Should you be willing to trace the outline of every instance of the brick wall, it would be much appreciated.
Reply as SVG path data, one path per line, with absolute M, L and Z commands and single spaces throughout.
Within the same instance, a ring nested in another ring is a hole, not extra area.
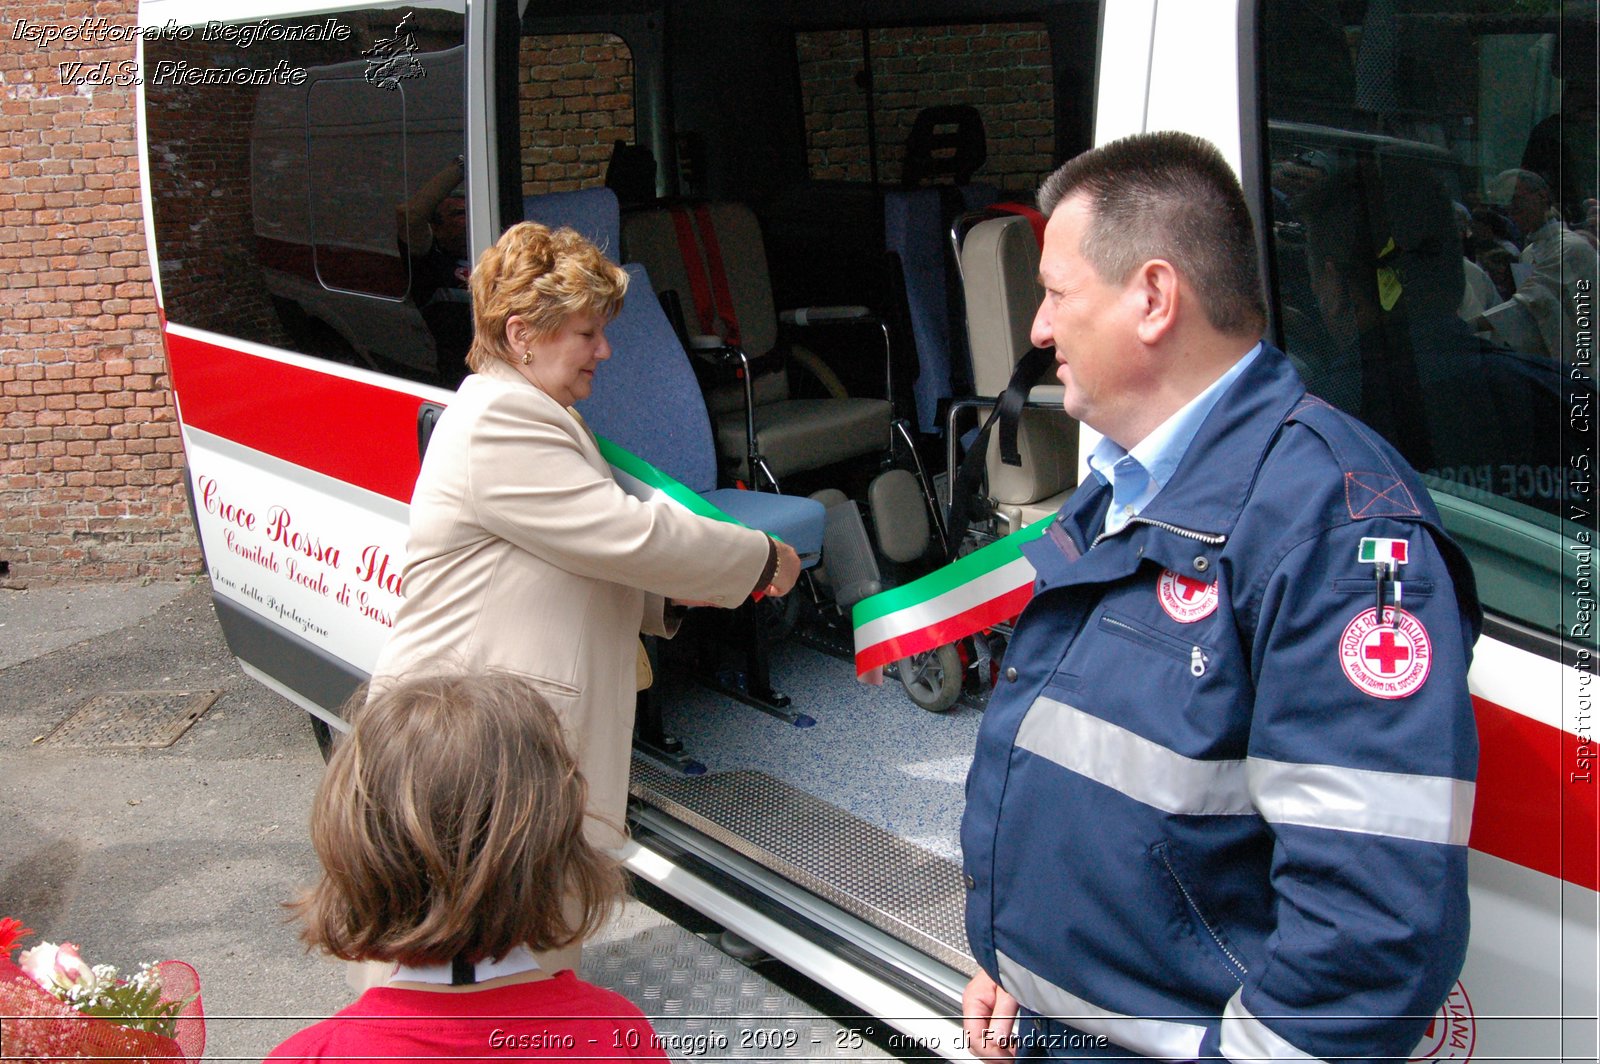
M 900 179 L 905 143 L 917 112 L 928 103 L 969 104 L 977 108 L 985 121 L 987 160 L 973 180 L 1007 188 L 1032 190 L 1053 168 L 1052 83 L 1047 33 L 1036 23 L 873 29 L 869 37 L 875 88 L 874 106 L 880 181 L 895 185 Z M 798 34 L 810 173 L 814 179 L 870 181 L 865 96 L 856 79 L 864 65 L 859 31 L 821 31 Z
M 528 36 L 521 41 L 519 98 L 521 119 L 523 193 L 527 196 L 601 185 L 615 139 L 633 143 L 635 132 L 633 101 L 633 65 L 630 51 L 620 37 L 607 34 Z
M 12 40 L 19 18 L 36 25 L 67 25 L 102 16 L 113 29 L 134 26 L 135 0 L 56 3 L 27 0 L 9 3 L 0 17 L 0 584 L 13 585 L 174 577 L 198 571 L 200 560 L 181 485 L 181 446 L 167 383 L 141 215 L 132 87 L 62 85 L 57 63 L 110 61 L 112 72 L 135 53 L 131 42 L 73 40 L 40 50 L 31 42 Z

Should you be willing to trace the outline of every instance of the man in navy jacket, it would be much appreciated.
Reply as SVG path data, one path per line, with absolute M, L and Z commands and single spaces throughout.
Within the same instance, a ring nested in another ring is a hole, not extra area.
M 1259 341 L 1266 322 L 1251 222 L 1238 180 L 1212 145 L 1181 133 L 1132 136 L 1076 158 L 1044 183 L 1039 202 L 1047 218 L 1033 343 L 1054 348 L 1067 411 L 1104 436 L 1089 459 L 1092 474 L 1026 554 L 1038 572 L 1034 596 L 1021 618 L 979 735 L 962 830 L 969 942 L 981 967 L 963 1002 L 972 1048 L 987 1059 L 1139 1055 L 1170 1060 L 1406 1058 L 1458 976 L 1467 942 L 1466 856 L 1478 749 L 1465 677 L 1480 618 L 1470 571 L 1412 469 L 1373 431 L 1308 394 L 1283 354 Z

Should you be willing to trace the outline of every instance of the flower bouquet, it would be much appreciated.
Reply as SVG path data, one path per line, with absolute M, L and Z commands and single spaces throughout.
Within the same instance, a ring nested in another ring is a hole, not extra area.
M 44 1061 L 92 1059 L 134 1061 L 163 1060 L 200 1061 L 205 1039 L 198 978 L 192 966 L 176 960 L 144 965 L 132 977 L 121 977 L 111 965 L 90 965 L 80 958 L 76 945 L 44 942 L 11 958 L 18 940 L 32 933 L 12 918 L 0 918 L 0 1056 L 7 1060 Z

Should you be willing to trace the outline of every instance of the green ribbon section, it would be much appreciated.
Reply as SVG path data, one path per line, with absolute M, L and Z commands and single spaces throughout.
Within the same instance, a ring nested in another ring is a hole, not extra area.
M 700 516 L 728 523 L 742 524 L 684 485 L 647 462 L 603 437 L 595 436 L 602 456 L 611 466 L 646 485 L 664 493 L 683 507 Z
M 1044 534 L 1053 516 L 1040 520 L 908 584 L 879 593 L 856 604 L 852 611 L 853 626 L 858 627 L 884 616 L 938 597 L 960 586 L 975 580 L 1021 557 L 1021 547 Z

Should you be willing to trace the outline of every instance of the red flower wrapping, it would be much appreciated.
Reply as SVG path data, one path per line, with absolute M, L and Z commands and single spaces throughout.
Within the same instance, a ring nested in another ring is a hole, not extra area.
M 0 955 L 9 956 L 18 941 L 32 934 L 32 930 L 23 926 L 21 922 L 11 917 L 0 917 Z
M 105 1019 L 83 1016 L 39 986 L 7 956 L 0 953 L 0 1042 L 5 1058 L 40 1063 L 64 1060 L 150 1061 L 165 1060 L 199 1062 L 203 1052 L 205 1036 L 198 977 L 192 966 L 180 961 L 164 961 L 158 965 L 163 1003 L 191 998 L 176 1019 L 173 1039 L 127 1027 Z

